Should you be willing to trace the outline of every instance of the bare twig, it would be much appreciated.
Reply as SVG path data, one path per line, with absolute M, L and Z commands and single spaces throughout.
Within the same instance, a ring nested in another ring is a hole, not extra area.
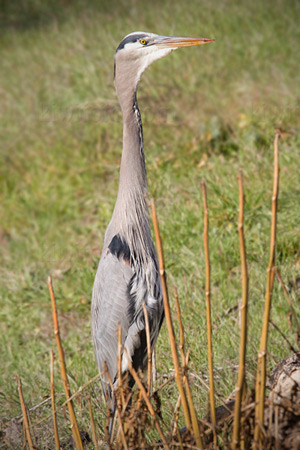
M 151 347 L 150 330 L 148 312 L 145 302 L 143 302 L 143 308 L 145 320 L 146 337 L 147 343 L 147 354 L 148 360 L 147 379 L 148 385 L 147 392 L 149 396 L 151 393 L 151 385 L 152 365 L 152 356 Z
M 75 398 L 82 393 L 83 390 L 99 378 L 106 372 L 104 370 L 96 375 L 91 379 L 83 385 L 79 387 L 79 389 L 62 404 L 58 409 L 59 409 L 65 406 Z
M 114 413 L 113 419 L 112 417 L 113 423 L 111 428 L 111 432 L 110 436 L 107 432 L 107 443 L 110 449 L 113 441 L 113 438 L 115 431 L 116 416 Z M 104 372 L 108 379 L 111 391 L 114 395 L 114 388 L 112 380 L 107 366 L 106 362 L 104 362 Z M 108 425 L 110 422 L 110 414 L 111 410 L 108 406 L 107 413 L 107 419 Z M 107 400 L 107 406 L 109 404 Z M 116 408 L 116 411 L 118 411 L 118 408 Z
M 125 402 L 123 386 L 122 369 L 122 331 L 121 324 L 119 324 L 118 331 L 118 382 L 119 380 L 118 386 L 119 394 L 121 394 L 117 396 L 117 404 L 116 411 L 119 421 L 118 427 L 117 438 L 118 439 L 120 433 L 124 449 L 127 450 L 127 443 L 125 437 L 124 431 L 121 414 L 120 412 L 124 407 Z M 111 387 L 113 385 L 110 378 Z
M 51 396 L 52 412 L 53 422 L 54 434 L 55 440 L 56 450 L 60 450 L 60 445 L 58 432 L 57 419 L 57 415 L 55 403 L 55 399 L 54 378 L 54 356 L 52 348 L 50 351 L 50 386 Z
M 93 416 L 91 401 L 90 397 L 88 394 L 87 401 L 88 399 L 88 404 L 90 420 L 91 425 L 92 437 L 95 450 L 99 450 L 99 446 L 98 445 L 96 431 L 95 424 Z
M 118 402 L 121 403 L 121 408 L 123 407 L 125 399 L 124 398 L 123 382 L 122 375 L 122 330 L 121 323 L 119 323 L 118 332 L 118 386 L 120 395 L 118 398 Z
M 280 335 L 284 341 L 285 341 L 290 351 L 292 351 L 294 353 L 298 352 L 297 351 L 290 342 L 288 338 L 286 336 L 274 322 L 270 319 L 270 323 L 274 328 Z
M 155 394 L 161 390 L 167 385 L 174 380 L 175 377 L 174 376 L 170 376 L 167 380 L 165 380 L 162 384 L 157 387 L 153 393 L 154 394 Z
M 298 320 L 297 315 L 292 304 L 292 301 L 290 297 L 287 289 L 284 283 L 279 270 L 276 266 L 275 270 L 278 280 L 279 280 L 285 296 L 290 308 L 291 315 L 293 316 L 297 330 L 297 336 L 296 341 L 299 348 L 300 348 L 299 342 L 300 336 L 300 328 Z
M 168 444 L 157 419 L 156 414 L 151 403 L 146 391 L 138 375 L 132 365 L 126 349 L 125 347 L 124 351 L 127 358 L 128 366 L 129 371 L 136 383 L 143 397 L 149 411 L 153 419 L 154 423 L 162 441 L 165 448 L 165 449 L 170 450 Z
M 210 402 L 210 408 L 212 424 L 214 429 L 214 445 L 217 446 L 216 424 L 215 401 L 214 384 L 213 365 L 212 342 L 211 310 L 210 287 L 210 269 L 209 246 L 209 235 L 208 237 L 209 223 L 207 202 L 207 198 L 206 185 L 204 181 L 201 184 L 203 196 L 204 208 L 204 233 L 203 237 L 205 258 L 206 274 L 205 293 L 206 299 L 207 333 L 208 358 L 209 374 L 209 384 L 210 388 L 209 392 Z
M 67 374 L 63 348 L 61 343 L 57 313 L 56 305 L 56 301 L 53 289 L 51 275 L 48 278 L 48 288 L 49 288 L 52 305 L 53 318 L 54 326 L 54 330 L 58 351 L 60 363 L 61 376 L 67 400 L 71 399 L 70 398 L 70 391 Z M 74 410 L 72 401 L 68 401 L 68 407 L 70 416 L 71 428 L 77 450 L 83 450 L 83 446 L 77 422 Z
M 163 251 L 161 239 L 160 235 L 154 201 L 153 198 L 151 203 L 152 211 L 152 218 L 156 240 L 158 255 L 160 272 L 163 294 L 164 309 L 165 315 L 168 331 L 172 355 L 174 364 L 175 372 L 175 377 L 181 399 L 185 420 L 186 425 L 189 430 L 191 430 L 191 419 L 185 392 L 182 381 L 175 337 L 172 320 L 169 303 L 168 291 L 167 287 L 166 276 L 164 265 Z
M 178 296 L 178 291 L 176 286 L 174 289 L 175 302 L 179 326 L 179 347 L 181 355 L 182 363 L 184 369 L 185 367 L 185 351 L 184 332 L 183 323 L 182 323 L 180 307 Z
M 34 450 L 33 441 L 31 435 L 28 417 L 23 395 L 22 390 L 22 385 L 21 380 L 18 376 L 17 378 L 18 384 L 18 390 L 21 406 L 25 431 L 26 440 L 27 440 L 30 450 Z
M 243 181 L 242 174 L 240 173 L 238 178 L 239 188 L 239 219 L 238 226 L 242 275 L 242 294 L 241 317 L 241 329 L 240 342 L 239 365 L 238 380 L 237 380 L 235 404 L 234 411 L 234 420 L 232 444 L 232 449 L 239 449 L 240 437 L 241 410 L 242 396 L 245 386 L 245 366 L 246 352 L 247 330 L 248 291 L 248 274 L 245 243 L 244 232 L 244 204 Z
M 256 406 L 255 411 L 254 449 L 257 449 L 262 443 L 263 437 L 264 415 L 265 393 L 266 371 L 266 366 L 267 344 L 271 304 L 273 288 L 275 261 L 276 233 L 277 219 L 277 204 L 279 185 L 279 171 L 278 148 L 278 141 L 280 137 L 280 133 L 277 132 L 275 136 L 274 145 L 274 171 L 273 184 L 272 207 L 271 235 L 270 240 L 270 253 L 267 271 L 267 277 L 266 296 L 263 323 L 257 365 L 257 373 L 255 393 Z
M 152 388 L 155 385 L 157 378 L 156 361 L 155 348 L 153 348 L 152 353 Z
M 186 385 L 187 397 L 191 418 L 194 433 L 197 445 L 200 449 L 203 448 L 202 443 L 198 421 L 194 405 L 191 391 L 189 381 L 187 369 L 188 363 L 188 355 L 186 358 L 185 353 L 184 330 L 182 321 L 177 289 L 175 286 L 174 292 L 176 304 L 177 315 L 179 324 L 180 340 L 180 350 L 181 354 L 184 377 L 185 387 Z
M 178 425 L 179 411 L 181 400 L 180 395 L 179 395 L 177 400 L 173 414 L 172 425 L 172 434 L 173 436 L 177 433 L 178 429 Z M 179 434 L 180 436 L 180 433 Z

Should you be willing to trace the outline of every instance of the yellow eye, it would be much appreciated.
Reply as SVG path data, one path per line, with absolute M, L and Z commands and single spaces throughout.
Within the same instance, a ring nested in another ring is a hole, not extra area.
M 147 44 L 146 40 L 142 39 L 141 41 L 140 39 L 140 43 L 143 45 L 146 45 Z

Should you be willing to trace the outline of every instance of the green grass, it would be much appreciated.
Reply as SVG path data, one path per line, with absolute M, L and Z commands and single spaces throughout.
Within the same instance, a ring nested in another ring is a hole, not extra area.
M 152 66 L 143 77 L 139 90 L 139 104 L 142 111 L 149 189 L 156 201 L 163 241 L 169 284 L 178 286 L 192 368 L 207 378 L 203 244 L 203 209 L 200 180 L 207 180 L 210 221 L 210 246 L 211 250 L 213 337 L 217 392 L 224 399 L 235 387 L 239 337 L 238 311 L 227 312 L 238 305 L 241 296 L 239 251 L 237 231 L 238 199 L 237 172 L 242 169 L 245 181 L 245 228 L 250 280 L 250 296 L 248 362 L 248 381 L 253 379 L 261 326 L 269 248 L 274 128 L 279 126 L 292 134 L 280 142 L 281 175 L 278 220 L 277 263 L 299 314 L 299 293 L 294 286 L 300 271 L 300 237 L 299 116 L 300 53 L 299 2 L 247 2 L 169 2 L 103 1 L 44 2 L 24 0 L 19 5 L 5 1 L 1 17 L 0 74 L 1 95 L 0 114 L 1 164 L 0 221 L 1 260 L 0 314 L 1 328 L 1 417 L 10 418 L 21 413 L 14 374 L 22 376 L 25 399 L 30 408 L 49 395 L 49 349 L 55 346 L 51 320 L 51 311 L 46 279 L 50 272 L 53 276 L 72 392 L 96 373 L 89 323 L 91 290 L 106 227 L 109 222 L 117 192 L 122 130 L 121 117 L 113 84 L 113 56 L 115 48 L 126 33 L 139 29 L 165 34 L 201 36 L 217 39 L 214 43 L 203 47 L 178 51 Z M 295 331 L 287 326 L 288 305 L 276 281 L 271 318 L 293 344 Z M 172 366 L 164 325 L 157 347 L 159 373 L 167 373 Z M 289 349 L 277 332 L 270 326 L 269 351 L 276 361 L 288 355 Z M 196 403 L 201 414 L 206 411 L 207 395 L 195 381 Z M 175 403 L 171 392 L 164 402 Z M 57 381 L 57 392 L 63 391 Z

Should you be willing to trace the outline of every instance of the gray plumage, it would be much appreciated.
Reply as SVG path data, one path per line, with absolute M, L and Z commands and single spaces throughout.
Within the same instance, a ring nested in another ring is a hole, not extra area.
M 117 365 L 118 343 L 117 332 L 120 323 L 122 332 L 122 346 L 126 348 L 135 369 L 145 367 L 147 352 L 144 315 L 142 305 L 144 300 L 148 311 L 152 349 L 155 344 L 163 318 L 163 304 L 161 286 L 156 252 L 150 231 L 147 203 L 147 179 L 144 155 L 142 124 L 136 96 L 138 83 L 143 72 L 152 62 L 166 55 L 178 47 L 206 43 L 212 40 L 200 38 L 185 38 L 160 36 L 150 33 L 136 32 L 124 37 L 115 54 L 115 85 L 123 117 L 123 149 L 120 170 L 119 190 L 113 214 L 105 234 L 103 249 L 95 279 L 92 297 L 92 334 L 99 371 L 103 372 L 106 364 L 112 383 L 117 383 Z M 106 393 L 111 394 L 107 376 L 103 375 L 102 382 Z M 122 371 L 125 372 L 128 368 L 126 356 L 122 356 Z

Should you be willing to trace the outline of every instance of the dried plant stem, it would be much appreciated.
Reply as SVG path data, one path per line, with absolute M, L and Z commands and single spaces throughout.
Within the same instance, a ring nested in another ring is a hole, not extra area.
M 121 340 L 122 332 L 121 324 L 119 324 L 118 331 L 118 375 L 119 387 L 123 386 L 122 385 L 122 344 Z
M 282 332 L 280 328 L 270 319 L 269 322 L 280 335 L 282 338 L 286 343 L 289 349 L 292 353 L 296 353 L 297 351 L 286 336 L 286 334 Z
M 178 428 L 179 409 L 180 408 L 181 400 L 180 395 L 179 394 L 175 407 L 173 414 L 172 427 L 172 435 L 175 436 L 173 435 L 177 434 Z
M 55 399 L 54 378 L 54 354 L 52 348 L 50 351 L 50 385 L 51 397 L 52 411 L 53 423 L 55 442 L 56 450 L 60 450 L 60 445 L 58 432 L 57 419 L 57 415 L 55 403 Z
M 298 347 L 299 347 L 300 330 L 300 328 L 297 316 L 293 307 L 291 298 L 290 297 L 287 289 L 284 283 L 279 270 L 276 266 L 275 270 L 277 277 L 280 283 L 283 290 L 285 296 L 289 305 L 291 314 L 295 322 L 295 323 L 297 330 L 297 337 L 296 339 Z
M 183 367 L 185 367 L 185 362 L 186 360 L 185 355 L 185 351 L 184 332 L 183 323 L 182 323 L 180 306 L 178 296 L 178 291 L 176 286 L 174 290 L 176 309 L 178 319 L 179 327 L 179 347 L 181 355 L 182 363 Z
M 104 370 L 103 372 L 99 373 L 83 385 L 79 387 L 78 391 L 74 393 L 71 397 L 58 407 L 56 408 L 56 412 L 59 410 L 63 409 L 67 404 L 79 395 L 82 391 L 84 389 L 104 374 Z M 36 409 L 45 403 L 51 400 L 51 395 L 49 398 L 40 403 L 29 410 L 30 412 Z M 38 425 L 48 420 L 52 415 L 53 414 L 46 416 L 42 419 L 36 423 Z M 56 394 L 59 395 L 64 395 L 62 394 Z
M 60 336 L 58 319 L 56 305 L 56 300 L 53 289 L 51 275 L 48 278 L 48 286 L 50 294 L 52 305 L 53 318 L 54 326 L 54 332 L 56 340 L 58 351 L 60 363 L 61 376 L 64 388 L 65 393 L 67 400 L 71 397 L 69 387 L 63 348 L 61 342 Z M 74 410 L 72 401 L 69 401 L 68 406 L 70 416 L 71 428 L 77 450 L 83 450 L 83 446 L 77 422 Z
M 30 450 L 34 450 L 33 441 L 31 435 L 28 417 L 26 407 L 24 400 L 22 389 L 22 385 L 21 380 L 18 376 L 17 378 L 18 384 L 18 390 L 21 406 L 25 431 L 26 440 L 27 440 Z
M 128 450 L 128 448 L 125 436 L 124 429 L 122 421 L 121 413 L 119 409 L 117 408 L 116 412 L 119 420 L 119 427 L 122 443 L 125 450 Z
M 181 402 L 183 409 L 185 420 L 186 425 L 189 430 L 191 430 L 191 419 L 186 396 L 182 381 L 178 355 L 173 326 L 169 303 L 168 291 L 167 287 L 166 276 L 164 265 L 163 251 L 161 239 L 160 235 L 154 201 L 153 198 L 151 203 L 152 211 L 152 218 L 154 229 L 157 247 L 161 280 L 162 285 L 163 295 L 164 310 L 167 326 L 169 337 L 175 372 L 175 377 L 178 388 L 179 393 L 181 397 Z
M 87 401 L 88 399 L 88 404 L 90 420 L 91 425 L 92 437 L 95 450 L 99 450 L 99 446 L 98 445 L 96 431 L 95 424 L 93 416 L 91 401 L 90 396 L 88 396 Z
M 113 441 L 113 439 L 115 432 L 116 414 L 113 415 L 113 418 L 110 418 L 111 408 L 107 405 L 109 405 L 107 396 L 106 395 L 107 411 L 107 415 L 106 417 L 108 425 L 112 419 L 113 421 L 111 429 L 111 434 L 107 433 L 107 443 L 110 449 Z M 104 374 L 107 376 L 112 394 L 114 393 L 114 387 L 106 362 L 104 362 Z M 109 425 L 105 428 L 109 429 Z M 118 411 L 118 408 L 116 408 L 116 411 Z
M 148 312 L 145 302 L 143 302 L 143 308 L 145 320 L 146 337 L 147 343 L 147 348 L 148 366 L 147 381 L 148 385 L 147 390 L 148 395 L 152 394 L 151 393 L 151 386 L 152 366 L 152 356 L 151 347 L 150 330 Z
M 273 184 L 272 207 L 271 233 L 270 244 L 270 253 L 267 271 L 267 280 L 265 306 L 262 330 L 257 365 L 257 372 L 255 394 L 256 405 L 255 414 L 254 450 L 261 446 L 263 438 L 262 429 L 264 425 L 265 388 L 266 374 L 267 337 L 268 338 L 269 321 L 273 287 L 275 260 L 276 232 L 277 218 L 277 204 L 279 184 L 279 172 L 278 149 L 278 141 L 280 137 L 280 133 L 276 133 L 274 143 L 274 171 Z
M 60 409 L 65 406 L 71 401 L 79 395 L 84 389 L 95 381 L 105 373 L 104 370 L 96 375 L 91 379 L 83 385 L 79 387 L 79 389 L 62 404 L 59 408 Z
M 120 433 L 124 449 L 127 450 L 127 445 L 125 437 L 121 414 L 120 412 L 124 407 L 125 401 L 123 388 L 122 365 L 122 331 L 121 324 L 119 324 L 118 331 L 118 386 L 119 394 L 121 394 L 117 396 L 117 402 L 116 413 L 119 420 L 117 438 L 118 439 Z M 110 385 L 113 392 L 113 384 L 110 376 L 108 372 Z
M 191 391 L 189 381 L 187 370 L 188 360 L 188 355 L 186 358 L 185 353 L 184 330 L 182 321 L 179 301 L 178 296 L 178 291 L 176 287 L 174 289 L 175 300 L 176 304 L 176 308 L 179 326 L 180 340 L 180 348 L 184 377 L 185 384 L 187 393 L 187 398 L 189 406 L 192 424 L 195 437 L 196 443 L 199 449 L 202 449 L 203 447 L 198 421 L 194 405 Z
M 206 275 L 205 291 L 206 301 L 207 329 L 208 360 L 209 372 L 209 383 L 210 387 L 209 391 L 210 405 L 211 419 L 213 427 L 214 435 L 214 445 L 217 446 L 216 422 L 215 401 L 214 384 L 213 365 L 212 342 L 211 310 L 210 289 L 210 269 L 209 246 L 209 236 L 208 238 L 209 223 L 206 186 L 204 180 L 201 185 L 203 195 L 204 209 L 204 232 L 203 236 L 205 257 Z
M 152 353 L 152 386 L 154 386 L 156 382 L 157 378 L 156 361 L 155 352 L 155 348 L 153 348 Z
M 170 450 L 168 444 L 157 419 L 156 414 L 151 403 L 146 391 L 137 373 L 133 367 L 131 363 L 130 358 L 126 349 L 125 347 L 124 351 L 127 358 L 128 364 L 128 368 L 130 373 L 134 379 L 140 391 L 154 422 L 154 423 L 159 434 L 165 449 Z
M 121 408 L 123 407 L 125 399 L 124 398 L 123 384 L 122 371 L 122 331 L 121 324 L 119 324 L 118 331 L 118 383 L 120 394 L 120 398 L 118 398 L 118 402 L 121 403 Z
M 244 232 L 244 203 L 243 180 L 241 172 L 238 177 L 239 191 L 239 217 L 238 228 L 240 249 L 240 253 L 242 273 L 242 294 L 241 317 L 241 327 L 239 361 L 239 366 L 234 412 L 233 438 L 232 439 L 232 449 L 239 449 L 240 439 L 241 409 L 242 395 L 245 391 L 245 366 L 246 352 L 247 330 L 248 291 L 248 274 L 245 243 Z

